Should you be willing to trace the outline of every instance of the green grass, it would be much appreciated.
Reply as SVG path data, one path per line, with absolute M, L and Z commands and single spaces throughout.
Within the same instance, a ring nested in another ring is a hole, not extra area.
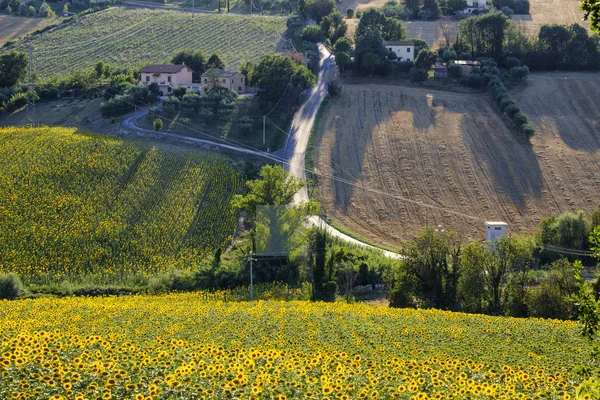
M 225 143 L 238 146 L 246 146 L 250 148 L 264 151 L 268 149 L 272 152 L 279 150 L 284 146 L 287 136 L 284 132 L 288 132 L 294 115 L 292 107 L 278 107 L 269 115 L 265 125 L 265 144 L 263 144 L 263 119 L 264 111 L 259 108 L 259 101 L 257 97 L 238 97 L 237 104 L 230 121 L 223 122 L 212 116 L 205 117 L 193 112 L 165 110 L 160 111 L 159 117 L 163 120 L 164 126 L 163 131 L 173 134 Z M 252 132 L 242 132 L 238 127 L 238 120 L 244 117 L 249 117 L 252 123 Z M 138 126 L 147 129 L 153 129 L 152 123 L 155 117 L 149 114 L 146 118 L 138 119 Z
M 216 52 L 226 63 L 228 68 L 236 69 L 242 60 L 258 60 L 262 55 L 276 52 L 278 43 L 282 40 L 278 33 L 284 33 L 286 19 L 281 17 L 265 17 L 234 15 L 216 15 L 196 14 L 193 18 L 191 13 L 176 11 L 111 8 L 78 18 L 66 26 L 43 35 L 36 35 L 30 40 L 20 42 L 15 46 L 19 50 L 26 51 L 29 45 L 35 46 L 37 59 L 35 67 L 38 78 L 42 81 L 58 75 L 93 66 L 100 60 L 117 67 L 140 67 L 146 64 L 168 62 L 176 52 L 183 49 L 200 50 L 208 56 Z
M 243 191 L 243 177 L 227 159 L 180 147 L 158 147 L 138 142 L 79 132 L 72 128 L 0 128 L 0 261 L 0 273 L 14 272 L 27 283 L 77 282 L 121 284 L 175 268 L 186 270 L 195 268 L 206 254 L 227 244 L 235 230 L 237 218 L 229 203 L 232 196 Z

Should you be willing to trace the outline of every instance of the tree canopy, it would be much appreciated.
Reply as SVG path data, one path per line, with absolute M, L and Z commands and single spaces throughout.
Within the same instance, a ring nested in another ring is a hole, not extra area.
M 582 0 L 581 5 L 581 9 L 585 12 L 584 16 L 584 20 L 589 19 L 591 24 L 591 29 L 596 32 L 600 34 L 600 2 L 593 0 Z
M 20 82 L 25 78 L 27 71 L 27 67 L 28 63 L 26 54 L 18 51 L 11 51 L 11 52 L 0 54 L 0 87 L 11 87 Z
M 251 86 L 256 86 L 264 91 L 260 93 L 260 100 L 263 107 L 271 105 L 275 103 L 283 96 L 285 91 L 290 89 L 300 91 L 314 86 L 316 79 L 314 75 L 307 67 L 295 63 L 290 57 L 278 54 L 272 55 L 264 55 L 252 70 L 249 78 Z
M 462 20 L 459 24 L 459 34 L 463 45 L 477 56 L 490 56 L 500 60 L 503 53 L 503 47 L 505 39 L 505 33 L 506 29 L 509 25 L 509 20 L 505 15 L 500 12 L 493 12 L 479 16 L 475 16 Z
M 172 60 L 172 64 L 184 64 L 190 68 L 193 72 L 192 78 L 193 82 L 201 82 L 201 76 L 205 71 L 205 58 L 202 52 L 198 51 L 186 50 L 182 50 L 175 55 Z
M 311 18 L 320 24 L 323 18 L 331 13 L 335 10 L 335 0 L 306 0 L 304 4 L 304 12 Z

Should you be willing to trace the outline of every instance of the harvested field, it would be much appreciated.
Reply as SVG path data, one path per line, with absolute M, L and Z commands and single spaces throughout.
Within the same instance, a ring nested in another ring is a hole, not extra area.
M 582 21 L 583 13 L 579 8 L 580 0 L 537 0 L 531 3 L 530 15 L 516 15 L 512 18 L 522 31 L 529 35 L 536 35 L 539 31 L 540 27 L 546 24 L 579 24 L 590 30 L 589 21 Z M 435 47 L 442 45 L 444 41 L 440 31 L 439 21 L 403 21 L 407 28 L 407 36 L 411 38 L 419 38 L 426 41 L 429 45 Z M 347 0 L 337 5 L 338 9 L 345 15 L 347 9 L 363 10 L 369 7 L 382 7 L 386 1 L 382 0 Z M 347 20 L 349 37 L 353 37 L 359 19 Z M 458 21 L 450 20 L 444 23 L 451 24 L 451 32 L 450 37 L 455 40 L 458 25 Z
M 600 76 L 569 73 L 578 84 L 574 87 L 558 82 L 559 75 L 532 75 L 532 86 L 517 97 L 539 131 L 530 144 L 521 142 L 489 102 L 487 95 L 468 95 L 417 88 L 385 85 L 345 85 L 342 96 L 332 102 L 319 127 L 314 156 L 315 167 L 324 175 L 340 178 L 350 183 L 319 177 L 319 192 L 325 214 L 360 235 L 382 244 L 395 245 L 418 234 L 427 224 L 457 231 L 464 241 L 483 237 L 485 220 L 502 220 L 509 223 L 510 232 L 531 232 L 542 218 L 570 210 L 581 209 L 590 210 L 600 204 L 600 107 L 590 103 L 600 88 Z
M 40 18 L 30 18 L 7 15 L 0 15 L 0 46 L 9 41 L 26 35 L 26 34 L 45 27 L 56 22 L 55 18 L 50 19 Z

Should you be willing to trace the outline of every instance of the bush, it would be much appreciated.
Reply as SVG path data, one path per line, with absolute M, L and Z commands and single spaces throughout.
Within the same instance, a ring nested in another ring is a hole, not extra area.
M 523 66 L 517 67 L 512 67 L 510 70 L 510 75 L 511 79 L 519 81 L 527 77 L 529 73 L 529 69 L 528 66 L 524 65 Z
M 319 26 L 315 25 L 310 25 L 305 27 L 302 31 L 301 36 L 302 40 L 312 43 L 316 43 L 324 41 L 324 35 L 322 31 Z
M 513 115 L 513 122 L 519 127 L 520 127 L 528 123 L 528 117 L 522 112 L 520 111 Z
M 458 78 L 462 77 L 462 68 L 457 64 L 450 64 L 448 67 L 448 76 L 451 78 Z
M 521 131 L 526 137 L 531 138 L 534 134 L 535 133 L 534 129 L 532 125 L 528 123 L 521 125 Z
M 4 103 L 2 109 L 7 112 L 13 112 L 27 103 L 27 95 L 24 91 L 20 93 L 16 93 L 12 95 L 8 101 Z
M 504 111 L 510 118 L 514 118 L 512 117 L 519 112 L 520 112 L 520 108 L 515 104 L 511 104 L 506 107 Z
M 507 6 L 503 6 L 505 7 L 502 7 L 501 12 L 505 15 L 510 18 L 514 13 L 513 9 Z
M 530 12 L 530 1 L 528 0 L 519 0 L 515 3 L 514 10 L 516 14 L 529 14 Z
M 458 57 L 459 60 L 468 60 L 466 61 L 472 60 L 472 56 L 471 53 L 467 52 L 462 52 Z
M 409 73 L 412 68 L 414 67 L 414 63 L 411 61 L 402 61 L 397 63 L 396 62 L 397 71 L 401 73 Z
M 355 17 L 360 19 L 362 15 L 362 12 L 360 11 L 356 11 L 355 15 L 357 16 Z
M 428 78 L 428 70 L 420 68 L 413 67 L 410 71 L 410 80 L 413 82 L 423 82 L 427 80 Z
M 156 131 L 160 131 L 163 127 L 163 123 L 162 119 L 158 118 L 153 121 L 153 130 Z
M 333 80 L 328 86 L 328 94 L 332 97 L 337 97 L 341 94 L 342 88 L 342 87 L 341 83 L 337 80 Z
M 505 66 L 510 69 L 510 68 L 517 67 L 521 66 L 521 62 L 518 58 L 514 57 L 507 57 L 504 63 Z
M 15 299 L 19 297 L 23 294 L 23 285 L 20 279 L 17 275 L 13 274 L 8 274 L 4 275 L 0 275 L 0 299 L 9 299 L 7 300 Z
M 464 83 L 466 85 L 473 88 L 482 88 L 486 85 L 486 81 L 484 76 L 482 75 L 484 74 L 476 73 L 470 73 L 469 76 L 465 78 Z
M 35 17 L 36 17 L 36 10 L 34 6 L 32 5 L 30 5 L 27 9 L 27 16 L 32 18 Z
M 510 97 L 506 96 L 500 100 L 499 105 L 502 111 L 504 112 L 507 107 L 511 105 L 515 105 L 515 104 Z
M 40 7 L 39 9 L 38 16 L 44 18 L 51 18 L 55 16 L 55 13 L 53 9 L 44 1 Z
M 350 19 L 354 18 L 354 10 L 352 8 L 348 8 L 346 14 L 347 12 L 347 18 Z

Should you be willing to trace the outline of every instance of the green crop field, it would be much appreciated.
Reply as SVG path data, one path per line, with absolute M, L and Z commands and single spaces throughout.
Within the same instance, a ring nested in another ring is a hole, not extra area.
M 35 47 L 36 59 L 35 71 L 41 80 L 75 70 L 93 66 L 99 61 L 121 67 L 140 67 L 149 63 L 168 62 L 176 52 L 183 49 L 200 50 L 208 56 L 216 52 L 226 63 L 229 68 L 235 68 L 243 60 L 258 60 L 262 55 L 275 52 L 285 29 L 286 19 L 281 17 L 266 17 L 231 15 L 216 15 L 196 14 L 193 18 L 191 13 L 175 11 L 112 8 L 85 16 L 66 27 L 45 33 L 29 41 L 19 43 L 16 48 L 25 52 L 30 44 Z
M 80 132 L 72 128 L 0 128 L 0 273 L 14 272 L 31 284 L 63 281 L 122 282 L 136 277 L 147 276 L 173 267 L 185 269 L 194 267 L 205 254 L 228 242 L 236 227 L 236 215 L 229 204 L 231 197 L 242 190 L 244 180 L 228 160 L 198 151 L 175 147 L 158 147 L 137 142 Z

